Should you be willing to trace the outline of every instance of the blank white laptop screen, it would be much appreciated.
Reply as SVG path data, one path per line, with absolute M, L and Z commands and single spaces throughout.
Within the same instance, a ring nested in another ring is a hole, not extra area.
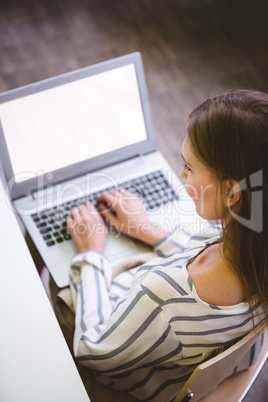
M 130 64 L 121 67 L 29 95 L 1 104 L 1 120 L 4 132 L 7 133 L 6 142 L 16 182 L 20 182 L 28 178 L 44 174 L 139 142 L 147 138 L 134 64 Z

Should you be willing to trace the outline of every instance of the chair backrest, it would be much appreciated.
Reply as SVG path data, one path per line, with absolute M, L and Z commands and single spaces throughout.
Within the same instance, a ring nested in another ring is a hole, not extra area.
M 196 367 L 193 373 L 179 393 L 174 402 L 198 401 L 207 395 L 221 383 L 226 378 L 231 375 L 236 367 L 240 362 L 256 341 L 257 339 L 265 329 L 267 325 L 266 319 L 265 319 L 257 325 L 254 329 L 233 345 L 229 347 L 229 348 Z

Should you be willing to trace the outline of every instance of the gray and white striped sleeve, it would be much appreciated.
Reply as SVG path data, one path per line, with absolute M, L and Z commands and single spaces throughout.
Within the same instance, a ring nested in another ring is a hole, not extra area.
M 220 225 L 213 225 L 206 222 L 203 229 L 198 232 L 194 233 L 190 233 L 181 226 L 178 225 L 160 241 L 154 245 L 154 251 L 158 254 L 163 257 L 168 257 L 176 253 L 179 253 L 190 247 L 200 246 L 201 242 L 205 244 L 205 240 L 211 240 L 211 238 L 218 238 L 221 233 L 222 229 Z
M 78 350 L 77 349 L 76 339 L 80 339 L 83 334 L 89 326 L 96 329 L 98 332 L 98 327 L 104 324 L 109 318 L 112 312 L 112 308 L 108 293 L 112 280 L 112 269 L 108 261 L 104 255 L 92 250 L 90 251 L 78 254 L 72 259 L 70 274 L 70 285 L 76 316 L 74 343 L 74 351 Z
M 142 282 L 136 283 L 129 292 L 126 298 L 122 299 L 112 313 L 103 272 L 90 264 L 82 266 L 78 288 L 76 312 L 76 326 L 74 338 L 74 353 L 81 363 L 103 374 L 114 374 L 137 368 L 148 367 L 165 362 L 176 360 L 181 357 L 181 346 L 175 333 L 162 310 L 161 301 L 152 290 L 152 278 L 148 272 L 148 278 L 143 277 Z

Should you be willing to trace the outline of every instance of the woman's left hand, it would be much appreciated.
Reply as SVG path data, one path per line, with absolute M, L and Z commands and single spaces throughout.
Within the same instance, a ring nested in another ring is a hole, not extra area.
M 160 225 L 151 222 L 141 199 L 132 193 L 124 189 L 117 190 L 112 190 L 100 196 L 97 201 L 99 204 L 100 209 L 103 216 L 110 224 L 116 230 L 134 238 L 144 242 L 151 246 L 164 238 L 166 234 L 165 230 Z M 110 210 L 112 209 L 114 213 Z
M 107 236 L 107 229 L 103 219 L 94 206 L 91 202 L 87 201 L 86 203 L 81 205 L 78 207 L 74 207 L 70 210 L 72 215 L 66 217 L 67 225 L 78 252 L 82 252 L 90 250 L 95 250 L 103 253 L 105 247 Z

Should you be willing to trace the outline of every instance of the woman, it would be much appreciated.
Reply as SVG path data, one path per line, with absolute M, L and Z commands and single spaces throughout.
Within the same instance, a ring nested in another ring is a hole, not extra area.
M 268 302 L 267 257 L 268 246 L 267 235 L 267 165 L 266 160 L 268 153 L 268 95 L 255 91 L 235 90 L 206 101 L 191 113 L 186 136 L 182 148 L 182 156 L 185 162 L 180 175 L 185 179 L 187 192 L 194 200 L 197 212 L 202 218 L 221 221 L 223 230 L 218 239 L 190 248 L 191 238 L 183 251 L 178 245 L 178 253 L 168 256 L 174 249 L 174 234 L 165 234 L 162 229 L 155 231 L 138 198 L 123 190 L 103 194 L 99 199 L 102 216 L 115 228 L 152 246 L 163 258 L 152 260 L 138 268 L 120 274 L 113 281 L 111 266 L 103 254 L 107 234 L 103 219 L 90 203 L 73 209 L 72 216 L 67 217 L 68 227 L 79 253 L 73 258 L 71 272 L 71 285 L 76 313 L 76 325 L 74 339 L 74 351 L 78 361 L 94 370 L 99 381 L 126 392 L 141 400 L 160 401 L 171 401 L 185 382 L 197 364 L 245 334 L 266 316 Z M 104 204 L 112 204 L 115 213 L 110 212 Z M 131 216 L 133 224 L 127 225 Z

